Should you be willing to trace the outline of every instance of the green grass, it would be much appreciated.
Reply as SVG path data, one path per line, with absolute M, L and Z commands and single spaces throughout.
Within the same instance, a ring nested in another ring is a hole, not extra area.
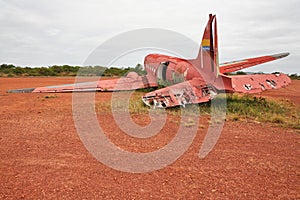
M 239 120 L 238 116 L 242 119 L 252 119 L 256 121 L 263 122 L 269 122 L 279 124 L 281 125 L 298 129 L 300 128 L 299 123 L 299 108 L 294 105 L 291 102 L 270 100 L 264 98 L 247 95 L 229 95 L 227 98 L 227 114 L 234 120 Z
M 230 95 L 220 94 L 213 101 L 197 105 L 188 105 L 183 110 L 179 107 L 170 108 L 165 111 L 170 115 L 180 116 L 182 111 L 187 112 L 187 114 L 191 116 L 206 115 L 210 115 L 213 110 L 217 115 L 221 111 L 226 112 L 226 120 L 238 121 L 247 120 L 252 120 L 258 122 L 268 122 L 277 124 L 281 126 L 300 129 L 300 116 L 299 107 L 287 101 L 277 101 L 249 95 L 244 95 L 228 94 Z M 129 103 L 129 112 L 132 114 L 149 114 L 149 108 L 142 102 L 141 98 L 145 92 L 143 91 L 135 91 L 131 96 Z M 96 104 L 96 109 L 99 114 L 104 113 L 111 113 L 111 102 L 100 102 Z M 115 111 L 125 111 L 124 105 L 127 104 L 126 100 L 119 99 L 115 101 L 114 108 Z M 163 112 L 159 109 L 156 109 L 155 112 Z M 192 125 L 194 123 L 187 123 L 186 126 Z M 226 107 L 221 103 L 226 102 Z

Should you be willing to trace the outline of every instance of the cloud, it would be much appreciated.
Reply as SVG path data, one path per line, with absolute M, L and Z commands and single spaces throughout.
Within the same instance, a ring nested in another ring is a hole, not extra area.
M 0 63 L 11 63 L 22 66 L 44 66 L 56 64 L 64 64 L 81 65 L 91 52 L 105 41 L 121 33 L 141 28 L 159 28 L 168 29 L 183 34 L 199 44 L 209 13 L 216 13 L 218 18 L 218 26 L 220 46 L 220 61 L 226 61 L 281 52 L 290 52 L 291 56 L 280 61 L 253 68 L 254 70 L 270 72 L 275 71 L 282 71 L 288 73 L 300 73 L 298 63 L 300 59 L 300 43 L 299 39 L 300 31 L 299 21 L 300 14 L 297 9 L 300 5 L 299 0 L 292 0 L 282 1 L 278 0 L 268 1 L 255 0 L 251 1 L 226 0 L 198 1 L 169 0 L 161 1 L 146 1 L 132 0 L 122 1 L 118 0 L 114 1 L 104 0 L 100 1 L 92 0 L 83 1 L 75 0 L 67 0 L 63 1 L 53 0 L 38 1 L 30 0 L 0 0 L 0 25 L 1 29 L 0 36 Z M 133 58 L 123 60 L 125 66 L 134 65 L 143 62 L 143 56 L 139 55 L 135 64 Z M 180 40 L 173 42 L 180 44 Z

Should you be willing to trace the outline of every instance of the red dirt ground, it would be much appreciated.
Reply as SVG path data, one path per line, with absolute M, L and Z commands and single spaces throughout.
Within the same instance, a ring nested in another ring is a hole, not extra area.
M 114 170 L 97 161 L 84 147 L 76 131 L 72 115 L 72 93 L 56 94 L 55 98 L 44 98 L 54 94 L 7 94 L 5 90 L 69 83 L 73 83 L 73 78 L 0 78 L 0 157 L 0 199 L 155 199 L 300 199 L 300 156 L 300 136 L 295 129 L 281 128 L 272 124 L 227 121 L 217 144 L 209 155 L 203 159 L 199 159 L 197 155 L 207 129 L 207 119 L 199 130 L 197 135 L 188 151 L 174 163 L 160 170 L 143 174 L 132 174 Z M 116 144 L 134 151 L 143 151 L 148 148 L 159 147 L 169 141 L 174 135 L 174 126 L 169 122 L 163 132 L 148 141 L 135 139 L 123 135 L 113 122 L 112 116 L 107 114 L 99 116 L 105 129 Z M 300 106 L 300 81 L 294 81 L 287 88 L 264 92 L 262 96 L 274 98 L 287 99 Z M 111 98 L 111 93 L 96 93 L 97 101 L 107 101 Z M 144 120 L 145 116 L 135 116 L 135 121 Z

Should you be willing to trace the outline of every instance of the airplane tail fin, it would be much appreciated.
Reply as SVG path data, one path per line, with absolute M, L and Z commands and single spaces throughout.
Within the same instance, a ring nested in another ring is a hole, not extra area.
M 214 15 L 210 14 L 208 22 L 205 29 L 197 58 L 193 62 L 199 69 L 206 80 L 206 82 L 214 82 L 217 77 L 218 77 L 219 72 L 219 68 L 218 47 L 218 41 L 217 28 L 217 24 L 216 15 Z

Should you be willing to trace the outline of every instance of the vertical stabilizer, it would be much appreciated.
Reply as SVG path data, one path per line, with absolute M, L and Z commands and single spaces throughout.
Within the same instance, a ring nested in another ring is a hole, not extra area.
M 219 71 L 218 47 L 217 25 L 216 15 L 209 14 L 209 19 L 203 34 L 202 41 L 200 46 L 198 55 L 196 59 L 192 61 L 199 69 L 207 82 L 214 82 L 217 77 L 218 77 Z

